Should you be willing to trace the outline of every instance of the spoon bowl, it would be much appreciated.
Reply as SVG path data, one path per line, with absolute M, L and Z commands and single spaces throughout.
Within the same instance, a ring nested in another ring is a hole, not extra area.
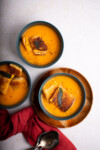
M 35 150 L 39 148 L 40 149 L 46 148 L 44 149 L 51 149 L 55 147 L 59 144 L 59 135 L 57 131 L 52 131 L 48 132 L 45 132 L 40 135 L 37 140 L 37 143 L 36 146 L 32 149 Z

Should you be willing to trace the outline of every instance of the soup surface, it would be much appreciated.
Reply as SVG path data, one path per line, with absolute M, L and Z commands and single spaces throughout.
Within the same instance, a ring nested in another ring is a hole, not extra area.
M 69 77 L 61 75 L 62 76 L 57 76 L 53 77 L 45 83 L 44 87 L 42 88 L 46 89 L 52 85 L 53 85 L 55 81 L 57 82 L 59 86 L 62 86 L 75 97 L 75 99 L 73 105 L 65 112 L 63 112 L 57 107 L 53 104 L 48 102 L 44 95 L 43 94 L 42 92 L 41 97 L 43 105 L 48 112 L 53 115 L 60 117 L 66 117 L 71 115 L 75 112 L 77 111 L 81 104 L 82 100 L 82 92 L 80 87 L 78 83 L 73 79 Z
M 60 42 L 59 38 L 57 34 L 54 30 L 49 27 L 42 25 L 36 25 L 32 27 L 31 27 L 27 30 L 26 30 L 22 36 L 23 38 L 23 36 L 30 37 L 35 37 L 35 36 L 39 37 L 44 41 L 47 46 L 47 51 L 46 55 L 36 55 L 32 52 L 34 51 L 27 51 L 24 46 L 21 40 L 20 45 L 20 50 L 22 55 L 25 59 L 28 62 L 35 65 L 44 65 L 48 64 L 54 60 L 58 55 L 60 50 Z
M 7 94 L 3 95 L 4 94 L 0 93 L 0 104 L 3 105 L 8 105 L 6 106 L 14 105 L 18 103 L 25 97 L 28 92 L 28 86 L 25 86 L 25 84 L 19 84 L 15 86 L 10 84 L 8 89 Z M 3 71 L 8 72 L 8 65 L 6 64 L 4 65 L 0 65 L 0 71 Z M 25 73 L 23 72 L 22 71 L 22 76 L 25 80 L 27 83 L 28 85 L 27 77 Z

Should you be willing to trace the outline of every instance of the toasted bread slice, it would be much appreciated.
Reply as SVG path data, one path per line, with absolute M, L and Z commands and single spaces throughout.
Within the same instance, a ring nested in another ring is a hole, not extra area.
M 10 64 L 9 67 L 9 71 L 10 73 L 15 75 L 16 76 L 20 76 L 18 77 L 22 76 L 22 68 L 14 64 Z
M 31 50 L 32 52 L 32 48 L 29 41 L 29 38 L 25 36 L 22 37 L 22 42 L 26 50 L 30 52 Z
M 47 46 L 44 42 L 40 37 L 38 37 L 34 36 L 36 37 L 31 37 L 29 38 L 30 44 L 32 48 L 35 55 L 45 55 L 47 53 L 46 49 L 47 51 Z
M 47 50 L 47 46 L 41 38 L 37 36 L 33 37 L 31 37 L 29 38 L 30 44 L 33 50 L 36 49 L 43 51 L 46 51 Z
M 47 89 L 43 88 L 43 93 L 48 101 L 50 100 L 48 99 L 50 99 L 57 88 L 58 86 L 58 84 L 56 82 L 48 88 Z
M 18 86 L 16 85 L 22 84 L 26 86 L 27 88 L 27 81 L 22 77 L 17 77 L 13 78 L 13 79 L 10 84 L 13 86 Z
M 36 47 L 34 43 L 34 39 L 36 39 L 38 37 L 36 36 L 32 37 L 30 37 L 29 40 L 30 45 L 32 49 L 36 49 Z
M 57 88 L 50 100 L 51 104 L 52 103 L 57 107 L 63 112 L 67 111 L 72 105 L 74 103 L 75 97 L 66 90 L 65 89 L 61 87 L 63 91 L 62 99 L 61 106 L 59 106 L 58 101 L 58 96 L 59 88 Z
M 35 49 L 33 51 L 35 55 L 42 55 L 42 56 L 46 54 L 47 52 L 48 51 L 43 51 Z
M 4 96 L 7 92 L 11 81 L 14 76 L 14 75 L 8 73 L 3 71 L 0 71 L 0 91 Z

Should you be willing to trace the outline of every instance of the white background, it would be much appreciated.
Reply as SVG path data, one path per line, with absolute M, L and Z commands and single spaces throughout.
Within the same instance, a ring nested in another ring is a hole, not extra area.
M 0 0 L 0 19 L 1 17 L 0 24 L 0 61 L 9 60 L 16 61 L 23 65 L 29 72 L 32 80 L 32 85 L 36 79 L 43 73 L 48 70 L 52 69 L 56 67 L 68 67 L 76 70 L 83 74 L 87 78 L 91 85 L 93 90 L 94 98 L 93 106 L 91 111 L 85 120 L 79 124 L 72 128 L 60 129 L 70 140 L 74 143 L 78 150 L 100 150 L 100 59 L 100 0 Z M 40 69 L 32 68 L 21 61 L 17 53 L 16 46 L 16 42 L 18 35 L 20 31 L 24 26 L 30 22 L 38 20 L 42 20 L 47 21 L 55 25 L 61 32 L 64 39 L 64 51 L 62 56 L 60 60 L 54 65 L 48 68 L 44 69 Z M 22 134 L 20 133 L 0 143 L 0 150 L 25 150 L 31 147 L 25 140 Z M 18 108 L 9 110 L 10 113 L 16 112 L 18 110 L 27 106 L 31 105 L 30 99 L 26 99 L 28 100 Z

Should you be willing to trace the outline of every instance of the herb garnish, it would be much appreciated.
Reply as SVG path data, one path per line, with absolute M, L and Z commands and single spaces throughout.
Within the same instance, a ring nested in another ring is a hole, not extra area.
M 62 101 L 63 92 L 62 88 L 59 88 L 58 97 L 58 103 L 59 107 L 61 107 Z
M 39 41 L 34 41 L 34 45 L 35 45 L 38 50 L 40 46 Z

